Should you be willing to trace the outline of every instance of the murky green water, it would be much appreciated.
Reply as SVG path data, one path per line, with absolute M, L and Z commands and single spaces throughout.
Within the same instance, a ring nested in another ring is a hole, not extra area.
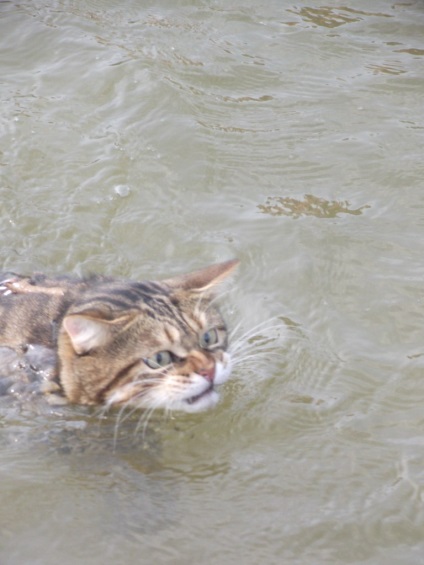
M 0 263 L 3 270 L 85 273 L 91 270 L 137 278 L 166 276 L 236 256 L 243 261 L 235 283 L 223 301 L 230 325 L 246 331 L 264 322 L 254 333 L 268 339 L 268 351 L 236 371 L 216 411 L 164 421 L 158 414 L 145 434 L 134 435 L 131 421 L 120 426 L 115 450 L 116 423 L 73 407 L 60 410 L 5 404 L 0 411 L 0 562 L 7 565 L 146 564 L 412 564 L 424 564 L 424 219 L 424 4 L 419 0 L 393 3 L 381 0 L 286 2 L 281 0 L 211 1 L 22 0 L 0 2 Z

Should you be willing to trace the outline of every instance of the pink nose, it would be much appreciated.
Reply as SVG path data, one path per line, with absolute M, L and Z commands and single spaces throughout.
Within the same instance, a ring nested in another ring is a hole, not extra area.
M 214 379 L 215 375 L 215 367 L 213 364 L 209 369 L 203 368 L 197 371 L 198 374 L 202 376 L 208 381 L 212 383 Z

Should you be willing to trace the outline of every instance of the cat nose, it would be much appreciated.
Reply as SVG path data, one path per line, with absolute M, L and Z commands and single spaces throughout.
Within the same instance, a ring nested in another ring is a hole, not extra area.
M 189 371 L 201 376 L 207 380 L 208 382 L 213 383 L 215 376 L 215 368 L 216 364 L 214 359 L 209 355 L 207 355 L 199 351 L 194 350 L 190 352 L 187 360 Z
M 208 381 L 212 383 L 214 379 L 215 375 L 215 367 L 216 366 L 212 365 L 208 368 L 202 368 L 196 372 L 202 376 Z

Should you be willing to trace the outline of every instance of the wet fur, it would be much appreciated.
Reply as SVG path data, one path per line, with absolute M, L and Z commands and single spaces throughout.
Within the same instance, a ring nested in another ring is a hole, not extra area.
M 41 348 L 40 358 L 48 350 L 50 362 L 48 383 L 44 383 L 44 390 L 70 403 L 107 406 L 117 405 L 136 408 L 179 410 L 194 412 L 210 408 L 216 404 L 218 397 L 215 387 L 227 380 L 231 371 L 231 360 L 228 350 L 227 329 L 214 300 L 216 287 L 237 265 L 238 261 L 228 261 L 196 272 L 160 282 L 146 282 L 124 281 L 108 277 L 94 276 L 83 279 L 37 275 L 27 277 L 5 272 L 0 278 L 0 346 L 26 355 L 29 347 Z M 165 366 L 151 367 L 151 360 L 159 352 L 171 353 L 172 361 Z M 209 347 L 201 341 L 210 336 L 216 337 L 216 343 Z

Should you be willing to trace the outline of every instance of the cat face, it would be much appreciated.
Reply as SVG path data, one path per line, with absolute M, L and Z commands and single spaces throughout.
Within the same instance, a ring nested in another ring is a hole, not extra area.
M 104 400 L 107 405 L 124 404 L 144 408 L 160 408 L 190 412 L 196 412 L 212 408 L 218 401 L 219 395 L 215 387 L 227 381 L 231 371 L 231 361 L 229 353 L 225 351 L 227 344 L 227 331 L 217 310 L 201 315 L 194 315 L 192 311 L 184 316 L 188 323 L 180 325 L 163 321 L 155 325 L 153 333 L 151 327 L 143 342 L 149 347 L 136 347 L 136 357 L 126 376 L 122 375 L 119 383 L 107 390 Z M 144 332 L 141 327 L 139 336 Z
M 227 332 L 225 324 L 214 302 L 214 286 L 236 266 L 236 260 L 160 283 L 123 283 L 103 292 L 101 288 L 70 308 L 59 331 L 58 348 L 60 363 L 60 379 L 67 399 L 75 403 L 131 406 L 137 408 L 175 410 L 196 412 L 212 408 L 220 397 L 215 387 L 227 381 L 231 372 L 231 359 L 227 349 Z

